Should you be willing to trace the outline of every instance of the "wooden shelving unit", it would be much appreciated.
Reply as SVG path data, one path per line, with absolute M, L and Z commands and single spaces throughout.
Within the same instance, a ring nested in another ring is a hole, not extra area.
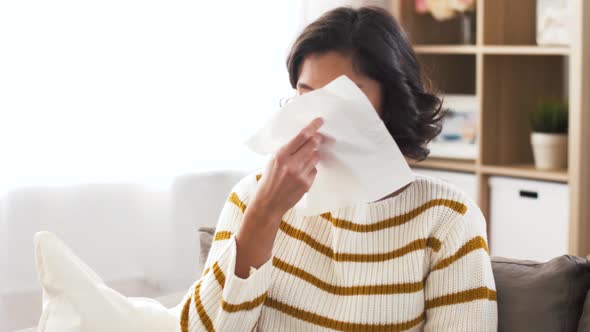
M 486 54 L 493 55 L 493 54 L 502 55 L 569 55 L 570 51 L 569 47 L 553 47 L 522 45 L 500 46 L 487 46 L 465 45 L 414 45 L 414 51 L 418 54 Z
M 476 46 L 466 45 L 414 45 L 414 51 L 418 54 L 475 54 L 481 52 L 481 48 Z
M 569 55 L 570 51 L 569 47 L 548 47 L 530 46 L 524 45 L 520 46 L 516 45 L 514 46 L 488 46 L 482 47 L 482 53 L 491 55 L 495 54 L 500 55 L 532 55 L 530 56 L 539 55 Z
M 420 162 L 414 162 L 410 161 L 410 165 L 413 166 L 426 168 L 438 170 L 446 170 L 463 172 L 474 173 L 476 172 L 476 165 L 474 161 L 464 160 L 440 159 L 428 159 L 424 161 Z
M 526 164 L 522 165 L 491 166 L 480 166 L 479 172 L 483 174 L 494 175 L 499 175 L 524 178 L 528 179 L 549 181 L 567 183 L 568 181 L 568 174 L 566 170 L 560 171 L 542 171 L 538 170 L 531 164 Z
M 429 15 L 415 13 L 414 0 L 391 0 L 390 8 L 408 34 L 423 69 L 438 91 L 445 93 L 475 94 L 479 104 L 478 144 L 479 152 L 476 160 L 429 159 L 410 163 L 415 167 L 472 173 L 477 176 L 479 204 L 485 214 L 489 217 L 489 177 L 496 175 L 563 183 L 569 186 L 570 218 L 569 253 L 579 255 L 590 255 L 590 1 L 573 0 L 575 16 L 572 21 L 572 36 L 570 46 L 536 46 L 536 0 L 477 0 L 476 23 L 476 42 L 472 45 L 460 44 L 460 20 L 438 22 Z M 534 168 L 527 117 L 539 100 L 549 97 L 560 98 L 568 102 L 570 119 L 568 169 L 556 171 L 541 171 Z

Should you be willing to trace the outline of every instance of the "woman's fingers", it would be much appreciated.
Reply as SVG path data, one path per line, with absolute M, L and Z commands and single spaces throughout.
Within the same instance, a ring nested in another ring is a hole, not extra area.
M 318 148 L 324 138 L 317 132 L 324 122 L 321 118 L 317 118 L 308 125 L 293 139 L 281 148 L 268 164 L 264 174 L 264 178 L 256 193 L 257 201 L 263 209 L 268 209 L 274 215 L 281 215 L 294 206 L 301 198 L 304 193 L 307 192 L 314 181 L 317 171 L 316 166 L 320 158 Z
M 306 174 L 307 175 L 308 185 L 308 191 L 315 179 L 315 177 L 317 173 L 317 168 L 314 166 L 309 169 Z
M 316 150 L 311 153 L 308 158 L 304 162 L 302 170 L 302 174 L 307 174 L 314 169 L 315 169 L 320 159 L 320 155 L 319 151 Z
M 305 162 L 309 159 L 309 155 L 319 147 L 323 139 L 322 137 L 319 133 L 315 133 L 311 138 L 307 140 L 307 141 L 298 151 L 293 154 L 293 158 L 294 158 L 299 161 L 304 162 Z
M 323 118 L 317 118 L 312 121 L 304 128 L 300 132 L 298 135 L 293 138 L 290 142 L 285 145 L 286 152 L 289 154 L 295 154 L 314 134 L 323 124 Z

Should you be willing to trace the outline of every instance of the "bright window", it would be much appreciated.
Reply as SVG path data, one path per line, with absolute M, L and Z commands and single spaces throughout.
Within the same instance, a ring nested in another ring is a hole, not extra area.
M 259 127 L 267 116 L 278 108 L 280 98 L 292 95 L 285 66 L 285 60 L 290 44 L 301 27 L 301 6 L 299 1 L 155 1 L 137 0 L 65 1 L 8 0 L 0 2 L 0 191 L 27 185 L 58 185 L 83 182 L 126 181 L 159 184 L 166 184 L 176 176 L 186 173 L 223 168 L 247 168 L 259 166 L 263 160 L 245 149 L 242 142 Z

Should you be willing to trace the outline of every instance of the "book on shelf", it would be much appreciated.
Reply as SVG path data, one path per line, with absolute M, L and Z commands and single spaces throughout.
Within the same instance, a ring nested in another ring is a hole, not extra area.
M 448 94 L 442 96 L 443 102 L 443 109 L 447 109 L 447 113 L 443 120 L 441 132 L 428 146 L 431 151 L 429 157 L 455 159 L 475 159 L 477 155 L 477 137 L 478 107 L 477 99 L 475 95 L 464 95 Z

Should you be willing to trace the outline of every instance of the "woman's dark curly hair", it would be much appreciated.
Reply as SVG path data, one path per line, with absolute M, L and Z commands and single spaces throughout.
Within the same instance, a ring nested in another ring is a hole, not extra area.
M 292 87 L 296 88 L 301 65 L 307 55 L 333 51 L 339 51 L 352 56 L 355 70 L 380 83 L 382 92 L 382 120 L 405 156 L 417 160 L 423 160 L 429 153 L 426 144 L 440 133 L 441 127 L 440 121 L 445 113 L 441 109 L 442 103 L 440 99 L 426 88 L 422 80 L 421 70 L 409 41 L 393 16 L 384 9 L 377 7 L 362 7 L 357 9 L 346 7 L 341 7 L 328 12 L 307 26 L 295 41 L 286 62 Z

